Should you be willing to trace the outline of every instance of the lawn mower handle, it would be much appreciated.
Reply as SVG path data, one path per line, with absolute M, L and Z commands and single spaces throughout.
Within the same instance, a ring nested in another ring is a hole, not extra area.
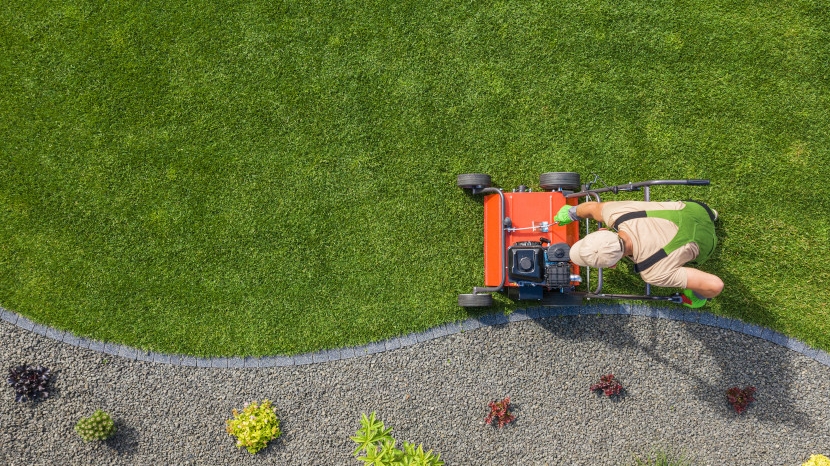
M 640 295 L 612 294 L 600 294 L 589 292 L 572 292 L 571 294 L 576 295 L 589 300 L 593 298 L 604 299 L 629 300 L 646 301 L 662 301 L 671 302 L 677 304 L 682 304 L 683 301 L 681 296 L 677 294 L 670 296 Z
M 583 191 L 566 195 L 566 198 L 576 198 L 606 192 L 611 192 L 615 194 L 624 191 L 635 191 L 640 190 L 640 188 L 658 185 L 681 185 L 706 186 L 710 184 L 709 179 L 692 179 L 688 180 L 654 180 L 635 183 L 631 183 L 596 189 L 586 189 Z

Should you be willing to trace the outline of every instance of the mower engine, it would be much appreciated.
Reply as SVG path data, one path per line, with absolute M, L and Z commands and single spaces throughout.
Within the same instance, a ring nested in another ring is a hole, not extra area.
M 508 289 L 512 299 L 528 299 L 541 300 L 545 290 L 551 291 L 556 289 L 563 291 L 573 289 L 571 282 L 581 281 L 580 275 L 571 275 L 571 264 L 569 258 L 569 244 L 562 242 L 551 244 L 546 248 L 542 245 L 550 242 L 541 237 L 541 241 L 528 241 L 515 243 L 508 248 L 508 281 L 515 283 L 518 287 Z

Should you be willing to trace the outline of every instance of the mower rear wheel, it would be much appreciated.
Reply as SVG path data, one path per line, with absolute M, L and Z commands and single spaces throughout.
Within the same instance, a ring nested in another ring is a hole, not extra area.
M 491 186 L 491 179 L 490 175 L 478 173 L 469 173 L 467 174 L 461 174 L 457 175 L 457 186 L 465 189 L 482 188 L 487 188 Z
M 489 307 L 493 305 L 493 299 L 492 295 L 488 294 L 458 294 L 458 305 L 462 307 Z
M 569 191 L 579 191 L 581 188 L 580 173 L 570 172 L 548 172 L 540 175 L 540 187 L 545 190 L 552 191 L 558 190 Z

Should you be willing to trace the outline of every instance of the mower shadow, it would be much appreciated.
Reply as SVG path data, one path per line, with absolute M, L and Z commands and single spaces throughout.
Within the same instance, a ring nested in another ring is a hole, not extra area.
M 810 413 L 800 410 L 796 401 L 799 395 L 794 388 L 796 374 L 799 370 L 794 362 L 801 355 L 789 350 L 782 351 L 773 343 L 733 331 L 693 323 L 679 322 L 686 339 L 693 339 L 700 350 L 683 358 L 671 357 L 673 337 L 658 329 L 656 318 L 638 317 L 633 322 L 631 317 L 595 316 L 584 315 L 536 320 L 538 324 L 557 338 L 566 340 L 603 342 L 612 348 L 638 354 L 678 375 L 692 384 L 690 392 L 699 400 L 708 404 L 728 418 L 737 416 L 727 402 L 725 392 L 730 387 L 751 385 L 757 387 L 756 400 L 747 412 L 758 419 L 794 428 L 810 430 L 818 427 Z M 718 299 L 724 308 L 740 310 L 732 314 L 747 322 L 761 324 L 775 321 L 768 309 L 758 300 L 744 298 L 752 295 L 737 277 L 723 271 L 716 271 L 728 286 Z M 695 370 L 695 358 L 705 358 L 713 362 L 718 369 L 704 374 Z

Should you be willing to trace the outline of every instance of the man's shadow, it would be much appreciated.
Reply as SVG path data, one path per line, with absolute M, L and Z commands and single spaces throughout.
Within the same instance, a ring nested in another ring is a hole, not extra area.
M 712 328 L 701 324 L 687 324 L 688 334 L 698 340 L 718 368 L 717 374 L 709 372 L 707 380 L 687 368 L 695 361 L 674 361 L 661 354 L 656 345 L 643 344 L 620 319 L 620 325 L 601 331 L 595 325 L 586 325 L 585 319 L 571 318 L 536 320 L 538 324 L 560 338 L 575 340 L 594 340 L 606 342 L 612 345 L 641 351 L 649 357 L 694 381 L 693 392 L 698 399 L 722 411 L 725 416 L 734 415 L 726 400 L 726 390 L 731 387 L 753 385 L 758 389 L 755 403 L 768 403 L 777 405 L 775 409 L 751 410 L 757 418 L 801 429 L 815 427 L 810 414 L 799 410 L 794 391 L 795 375 L 790 371 L 797 353 L 790 351 L 763 351 L 757 350 L 773 343 L 725 330 L 727 337 L 735 336 L 735 351 L 724 351 L 723 342 L 713 341 Z M 724 292 L 716 298 L 720 308 L 729 309 L 731 317 L 765 327 L 774 326 L 776 319 L 765 304 L 755 298 L 741 280 L 723 267 L 720 260 L 722 246 L 718 246 L 703 269 L 718 276 L 725 282 Z M 606 274 L 604 293 L 642 294 L 646 286 L 628 263 Z M 477 318 L 497 310 L 522 309 L 535 306 L 517 302 L 488 309 L 467 309 L 467 316 Z M 716 232 L 720 245 L 728 236 L 728 222 L 721 219 L 716 224 Z M 657 336 L 657 321 L 646 319 L 652 334 Z M 606 305 L 618 305 L 613 301 L 606 301 Z M 679 305 L 665 304 L 682 310 Z
M 617 347 L 641 351 L 654 360 L 693 381 L 693 394 L 700 400 L 722 410 L 725 416 L 734 415 L 726 400 L 725 391 L 731 387 L 752 385 L 757 387 L 755 403 L 768 403 L 776 409 L 752 410 L 754 416 L 762 420 L 801 429 L 808 429 L 816 427 L 810 413 L 799 410 L 795 390 L 794 359 L 801 356 L 792 351 L 763 351 L 774 343 L 728 330 L 717 329 L 727 338 L 734 338 L 734 351 L 724 351 L 723 338 L 713 338 L 712 327 L 691 323 L 687 324 L 687 334 L 696 339 L 705 350 L 705 356 L 713 360 L 718 369 L 707 374 L 706 380 L 688 368 L 695 362 L 672 360 L 661 353 L 656 344 L 645 343 L 632 332 L 621 318 L 618 326 L 603 325 L 601 331 L 598 326 L 586 325 L 584 318 L 559 318 L 536 321 L 544 328 L 559 338 L 577 340 L 600 340 Z M 755 298 L 741 280 L 722 267 L 717 249 L 705 268 L 708 272 L 718 275 L 725 283 L 724 292 L 716 298 L 721 308 L 730 310 L 730 317 L 767 328 L 775 324 L 776 318 L 762 302 Z M 613 279 L 634 290 L 645 285 L 635 273 L 608 274 L 605 279 Z M 655 341 L 658 334 L 656 320 L 646 318 L 645 325 L 650 327 Z M 718 227 L 719 240 L 726 237 L 726 231 Z M 688 310 L 677 305 L 667 304 L 663 307 Z M 615 305 L 612 300 L 602 304 Z M 702 310 L 709 313 L 708 306 Z

